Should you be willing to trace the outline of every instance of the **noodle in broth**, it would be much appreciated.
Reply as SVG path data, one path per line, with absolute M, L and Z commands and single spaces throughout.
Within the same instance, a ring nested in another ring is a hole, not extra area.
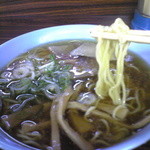
M 119 42 L 104 40 L 99 37 L 100 42 L 97 46 L 96 59 L 92 57 L 86 56 L 71 55 L 73 51 L 80 47 L 87 48 L 81 45 L 95 45 L 97 44 L 90 41 L 69 41 L 43 45 L 21 55 L 5 67 L 0 73 L 0 104 L 1 120 L 0 124 L 10 135 L 28 145 L 41 149 L 66 150 L 71 148 L 74 149 L 90 150 L 99 148 L 108 147 L 121 141 L 130 136 L 150 122 L 149 97 L 150 80 L 149 71 L 147 67 L 132 53 L 127 54 L 128 43 L 118 46 Z M 101 54 L 99 54 L 98 48 L 102 48 Z M 118 67 L 120 63 L 121 68 Z

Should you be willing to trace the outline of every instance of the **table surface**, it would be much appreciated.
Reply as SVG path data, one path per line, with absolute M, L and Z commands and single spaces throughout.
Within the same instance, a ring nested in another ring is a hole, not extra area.
M 25 33 L 35 30 L 47 27 L 70 24 L 96 24 L 109 25 L 114 22 L 115 19 L 119 17 L 122 18 L 129 26 L 133 16 L 134 12 L 137 6 L 137 0 L 18 0 L 0 0 L 0 44 L 8 40 Z M 150 144 L 149 142 L 136 149 L 137 150 L 150 150 Z
M 0 44 L 12 38 L 27 32 L 42 28 L 54 26 L 58 25 L 73 24 L 95 24 L 110 25 L 117 17 L 121 17 L 125 22 L 129 24 L 133 16 L 133 13 L 137 5 L 137 0 L 18 0 L 0 0 Z

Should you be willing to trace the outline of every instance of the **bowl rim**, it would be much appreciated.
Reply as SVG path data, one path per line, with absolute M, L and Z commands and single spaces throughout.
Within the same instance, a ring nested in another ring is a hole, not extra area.
M 95 39 L 90 36 L 90 30 L 96 25 L 88 24 L 75 24 L 71 25 L 65 25 L 50 27 L 45 28 L 29 32 L 16 37 L 12 39 L 7 41 L 0 45 L 0 53 L 4 53 L 4 56 L 0 55 L 0 59 L 1 63 L 0 64 L 0 69 L 4 66 L 11 60 L 18 55 L 18 50 L 20 54 L 25 52 L 34 47 L 36 47 L 42 44 L 46 44 L 50 41 L 52 42 L 56 42 L 66 40 L 76 40 L 74 39 L 81 40 L 86 40 L 95 41 Z M 127 150 L 135 148 L 145 143 L 149 140 L 150 140 L 150 124 L 149 124 L 142 130 L 141 130 L 134 135 L 123 141 L 123 142 L 119 143 L 107 148 L 104 148 L 104 150 L 114 150 L 118 149 Z M 136 55 L 141 55 L 142 52 L 138 49 L 140 49 L 144 47 L 142 46 L 150 48 L 150 45 L 131 43 L 130 47 L 131 51 L 133 51 L 138 54 Z M 0 141 L 0 146 L 6 150 L 7 150 L 8 145 L 7 143 L 8 139 L 7 139 L 9 135 L 7 133 L 3 132 L 4 135 L 5 133 L 6 138 Z M 17 148 L 13 146 L 15 145 L 16 147 L 16 141 L 13 141 L 13 138 L 12 141 L 9 145 L 10 146 L 12 150 L 14 149 L 17 150 Z M 2 133 L 2 129 L 0 132 L 0 137 L 3 138 Z M 9 56 L 11 57 L 8 57 L 8 52 L 6 51 L 9 51 Z M 28 149 L 26 146 L 24 147 L 25 150 L 25 147 Z M 10 56 L 14 55 L 13 56 L 13 57 Z M 20 141 L 19 144 L 20 146 Z

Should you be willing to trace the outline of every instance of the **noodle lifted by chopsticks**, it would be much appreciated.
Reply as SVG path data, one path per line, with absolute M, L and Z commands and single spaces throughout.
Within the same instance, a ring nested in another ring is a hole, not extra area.
M 102 99 L 103 99 L 109 95 L 115 105 L 120 105 L 125 103 L 126 99 L 126 88 L 124 80 L 124 58 L 126 55 L 129 44 L 123 36 L 128 33 L 129 29 L 129 27 L 119 18 L 110 26 L 97 26 L 96 31 L 92 33 L 95 37 L 95 33 L 98 40 L 98 43 L 96 49 L 96 58 L 99 65 L 98 78 L 98 80 L 96 84 L 96 94 Z M 104 38 L 102 36 L 104 32 L 112 33 L 116 33 L 118 35 L 119 39 L 119 40 L 102 39 Z M 112 59 L 116 59 L 116 68 L 112 69 L 110 69 L 110 62 Z

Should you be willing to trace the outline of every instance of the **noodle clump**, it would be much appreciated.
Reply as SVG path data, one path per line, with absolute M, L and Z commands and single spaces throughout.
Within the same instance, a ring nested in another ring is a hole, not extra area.
M 98 80 L 96 84 L 96 92 L 98 96 L 102 99 L 108 96 L 110 96 L 110 97 L 115 105 L 118 105 L 125 104 L 126 98 L 126 88 L 124 80 L 124 59 L 127 53 L 127 51 L 129 44 L 123 37 L 123 35 L 128 33 L 129 29 L 127 25 L 125 25 L 123 21 L 119 18 L 109 27 L 107 26 L 98 26 L 96 30 L 97 31 L 98 39 L 98 43 L 96 49 L 96 59 L 99 65 L 98 78 Z M 117 41 L 107 39 L 103 39 L 102 35 L 103 35 L 104 32 L 115 33 L 118 35 L 119 40 Z M 115 59 L 116 61 L 116 66 L 117 67 L 112 70 L 110 68 L 110 61 L 114 59 Z

